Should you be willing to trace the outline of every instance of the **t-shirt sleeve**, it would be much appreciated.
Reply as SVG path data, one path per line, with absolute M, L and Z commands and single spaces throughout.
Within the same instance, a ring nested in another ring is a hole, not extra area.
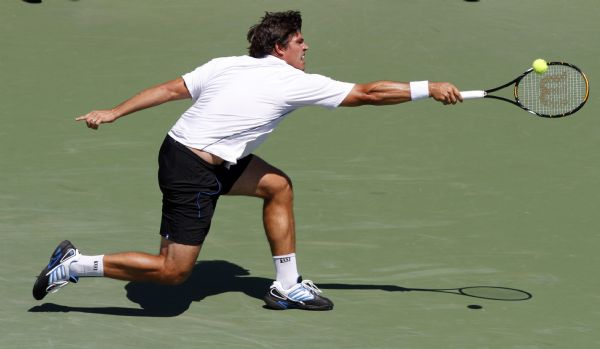
M 198 67 L 194 70 L 186 74 L 182 75 L 182 77 L 189 92 L 194 102 L 198 99 L 203 89 L 203 85 L 206 80 L 213 70 L 213 60 L 203 65 Z
M 288 86 L 285 92 L 286 98 L 286 102 L 295 107 L 314 105 L 332 109 L 338 107 L 355 85 L 351 83 L 337 81 L 319 74 L 310 74 L 300 73 L 292 77 L 286 86 Z

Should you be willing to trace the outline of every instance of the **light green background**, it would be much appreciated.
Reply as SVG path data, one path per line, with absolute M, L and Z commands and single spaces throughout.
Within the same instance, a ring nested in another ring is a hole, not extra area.
M 595 99 L 600 11 L 597 0 L 481 0 L 341 1 L 45 0 L 40 4 L 3 0 L 0 4 L 0 290 L 0 348 L 592 348 L 600 345 L 600 304 L 597 272 L 600 220 L 597 210 L 600 174 L 598 105 Z M 87 255 L 129 250 L 157 252 L 161 197 L 156 182 L 156 155 L 163 137 L 189 102 L 177 102 L 138 113 L 93 132 L 72 120 L 93 109 L 109 108 L 143 88 L 175 77 L 216 56 L 245 54 L 245 31 L 267 10 L 300 9 L 304 17 L 304 34 L 309 46 L 307 70 L 354 83 L 382 79 L 451 81 L 464 90 L 489 88 L 512 79 L 538 57 L 575 63 L 586 72 L 591 82 L 591 100 L 573 117 L 555 120 L 539 119 L 504 102 L 470 101 L 451 107 L 427 101 L 396 106 L 330 110 L 309 108 L 295 112 L 257 152 L 290 175 L 295 184 L 299 268 L 306 278 L 314 280 L 337 305 L 330 313 L 264 310 L 260 299 L 274 274 L 260 219 L 261 202 L 248 198 L 221 198 L 212 231 L 201 253 L 198 271 L 186 286 L 170 289 L 103 279 L 86 279 L 38 302 L 31 297 L 31 285 L 56 244 L 67 237 Z M 426 292 L 387 292 L 384 284 L 410 288 L 446 288 L 485 285 L 519 288 L 533 294 L 532 300 L 505 302 Z M 175 307 L 174 313 L 142 308 L 157 298 Z M 250 275 L 242 276 L 226 267 L 246 269 Z M 470 304 L 483 305 L 481 311 L 466 308 Z

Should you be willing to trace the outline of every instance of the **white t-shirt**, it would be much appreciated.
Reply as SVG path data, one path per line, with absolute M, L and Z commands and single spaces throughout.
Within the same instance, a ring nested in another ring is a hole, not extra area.
M 353 87 L 352 83 L 339 82 L 318 74 L 308 74 L 289 65 L 284 61 L 273 56 L 258 59 L 247 56 L 216 58 L 182 76 L 192 97 L 193 105 L 185 111 L 168 133 L 171 137 L 182 144 L 214 154 L 233 164 L 239 159 L 253 152 L 289 113 L 302 106 L 314 105 L 330 108 L 337 108 Z

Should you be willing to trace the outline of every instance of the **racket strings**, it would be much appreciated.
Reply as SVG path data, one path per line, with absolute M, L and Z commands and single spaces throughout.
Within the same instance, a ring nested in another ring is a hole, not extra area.
M 544 74 L 540 74 L 532 73 L 528 74 L 520 81 L 515 90 L 515 96 L 524 107 L 538 114 L 553 116 L 563 115 L 568 114 L 579 108 L 582 104 L 586 102 L 588 94 L 588 85 L 587 80 L 583 74 L 575 68 L 565 65 L 550 65 Z

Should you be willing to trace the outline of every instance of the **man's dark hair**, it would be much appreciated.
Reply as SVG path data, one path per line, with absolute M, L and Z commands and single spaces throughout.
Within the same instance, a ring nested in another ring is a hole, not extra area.
M 288 45 L 290 38 L 296 33 L 301 31 L 302 23 L 301 15 L 299 11 L 287 11 L 283 12 L 266 12 L 260 23 L 253 25 L 249 30 L 247 34 L 247 39 L 250 44 L 249 51 L 249 55 L 256 58 L 261 58 L 272 53 L 276 43 L 284 47 Z

